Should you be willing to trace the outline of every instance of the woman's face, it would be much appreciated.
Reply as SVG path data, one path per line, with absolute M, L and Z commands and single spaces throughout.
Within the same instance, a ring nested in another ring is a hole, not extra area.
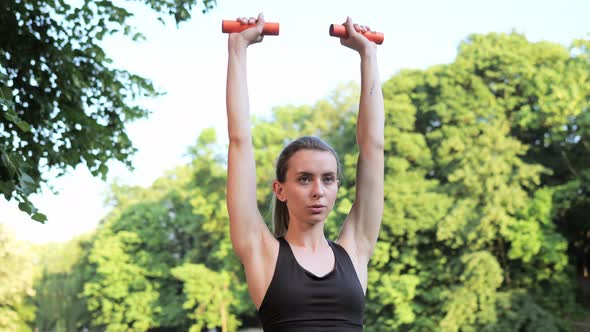
M 298 150 L 288 161 L 286 177 L 285 182 L 281 184 L 275 181 L 274 187 L 277 198 L 282 201 L 286 201 L 289 211 L 291 220 L 315 224 L 318 222 L 324 221 L 332 209 L 336 199 L 338 189 L 337 160 L 330 151 L 310 150 Z

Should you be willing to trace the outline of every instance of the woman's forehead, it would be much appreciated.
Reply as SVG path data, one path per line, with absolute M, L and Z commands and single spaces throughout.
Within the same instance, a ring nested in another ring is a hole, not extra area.
M 304 172 L 309 173 L 317 173 L 321 174 L 330 173 L 337 173 L 337 162 L 335 156 L 330 151 L 314 150 L 299 150 L 289 160 L 288 171 L 296 174 Z

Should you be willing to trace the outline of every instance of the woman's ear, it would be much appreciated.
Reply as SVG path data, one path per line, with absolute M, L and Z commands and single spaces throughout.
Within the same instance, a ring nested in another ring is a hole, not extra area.
M 277 180 L 275 179 L 272 184 L 272 188 L 274 193 L 278 200 L 279 200 L 282 202 L 286 202 L 286 198 L 284 195 L 283 191 L 284 189 L 283 184 L 282 184 Z

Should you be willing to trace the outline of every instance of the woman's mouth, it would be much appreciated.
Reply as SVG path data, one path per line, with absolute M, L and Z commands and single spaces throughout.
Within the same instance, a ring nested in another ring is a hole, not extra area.
M 314 214 L 318 214 L 322 212 L 325 208 L 325 207 L 326 206 L 317 204 L 318 205 L 314 205 L 308 206 L 308 209 Z

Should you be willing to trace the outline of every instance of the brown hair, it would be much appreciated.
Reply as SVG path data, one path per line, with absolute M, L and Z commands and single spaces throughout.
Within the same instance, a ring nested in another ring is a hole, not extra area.
M 332 153 L 336 160 L 337 164 L 337 178 L 339 178 L 341 174 L 341 164 L 335 150 L 328 144 L 319 138 L 314 136 L 303 136 L 291 142 L 283 149 L 278 158 L 276 166 L 276 180 L 281 183 L 285 183 L 289 159 L 297 152 L 301 150 L 313 150 L 326 151 Z M 273 193 L 272 204 L 272 218 L 274 227 L 273 232 L 276 237 L 281 237 L 285 235 L 287 231 L 289 223 L 289 215 L 287 205 L 286 203 L 281 201 Z

